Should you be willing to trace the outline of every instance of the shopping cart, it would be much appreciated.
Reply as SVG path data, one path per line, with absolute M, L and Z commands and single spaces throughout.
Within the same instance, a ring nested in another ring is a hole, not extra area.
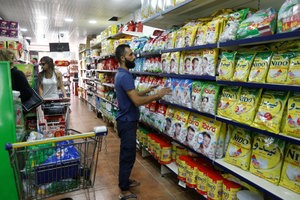
M 66 98 L 68 99 L 48 99 L 44 100 L 44 101 L 40 108 L 37 109 L 38 121 L 38 131 L 49 134 L 50 135 L 57 136 L 61 136 L 65 135 L 65 134 L 69 128 L 69 114 L 70 99 Z
M 95 132 L 83 133 L 70 129 L 68 135 L 66 136 L 51 138 L 40 140 L 10 144 L 5 145 L 7 150 L 8 150 L 11 164 L 13 171 L 19 198 L 20 199 L 42 199 L 59 194 L 81 189 L 85 189 L 87 198 L 90 199 L 90 191 L 93 187 L 95 180 L 99 154 L 101 150 L 103 137 L 107 135 L 107 128 L 103 126 L 101 127 L 94 128 Z M 95 191 L 93 190 L 94 200 L 95 198 Z

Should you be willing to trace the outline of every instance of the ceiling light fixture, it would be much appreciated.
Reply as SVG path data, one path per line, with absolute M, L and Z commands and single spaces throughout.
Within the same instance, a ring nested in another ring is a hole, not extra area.
M 25 37 L 25 39 L 29 39 L 29 40 L 33 38 L 29 37 Z
M 71 18 L 65 18 L 64 20 L 67 22 L 73 22 L 73 19 Z
M 89 23 L 92 24 L 96 24 L 98 22 L 95 20 L 90 20 Z
M 20 31 L 25 32 L 27 32 L 27 29 L 25 28 L 20 28 Z
M 40 16 L 39 19 L 44 20 L 48 19 L 47 18 L 46 16 Z

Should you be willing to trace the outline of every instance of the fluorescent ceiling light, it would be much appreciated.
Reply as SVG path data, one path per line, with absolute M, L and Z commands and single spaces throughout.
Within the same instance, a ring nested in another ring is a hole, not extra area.
M 89 23 L 92 24 L 96 24 L 98 22 L 95 20 L 90 20 Z
M 25 32 L 27 32 L 27 29 L 25 28 L 20 28 L 20 31 Z
M 33 38 L 29 37 L 25 37 L 25 39 L 29 39 L 29 40 Z
M 48 18 L 45 16 L 40 16 L 39 19 L 44 20 Z
M 73 19 L 71 18 L 65 18 L 64 20 L 67 22 L 73 22 Z

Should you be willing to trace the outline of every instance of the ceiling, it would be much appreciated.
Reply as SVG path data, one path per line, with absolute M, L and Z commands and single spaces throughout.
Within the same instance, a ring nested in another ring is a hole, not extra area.
M 70 47 L 72 52 L 72 47 L 78 49 L 78 43 L 81 42 L 85 43 L 85 39 L 87 35 L 97 35 L 108 26 L 116 23 L 118 24 L 127 17 L 140 8 L 140 0 L 0 0 L 0 17 L 6 20 L 19 22 L 20 28 L 26 28 L 27 32 L 22 32 L 23 37 L 31 37 L 30 41 L 32 45 L 48 45 L 49 42 L 70 42 Z M 110 22 L 107 20 L 114 16 L 120 17 L 119 22 Z M 64 18 L 70 18 L 74 20 L 71 22 L 66 22 Z M 88 23 L 91 20 L 96 20 L 95 24 Z
M 131 17 L 141 6 L 141 0 L 0 0 L 0 16 L 4 19 L 19 22 L 20 28 L 26 28 L 27 32 L 21 32 L 24 37 L 31 37 L 31 46 L 39 47 L 40 46 L 48 47 L 48 42 L 70 42 L 70 51 L 77 52 L 79 43 L 85 43 L 86 35 L 97 35 L 111 24 L 120 24 L 128 21 Z M 198 17 L 208 16 L 215 11 L 227 7 L 236 9 L 245 7 L 258 8 L 267 8 L 271 6 L 278 10 L 285 0 L 198 0 L 194 0 L 189 3 L 165 15 L 164 14 L 153 20 L 143 23 L 146 25 L 162 28 L 168 28 L 175 24 L 182 24 L 189 19 L 194 19 Z M 120 21 L 114 22 L 107 21 L 114 16 L 118 16 Z M 73 22 L 66 22 L 65 18 L 72 18 Z M 95 20 L 96 24 L 90 24 L 89 20 Z

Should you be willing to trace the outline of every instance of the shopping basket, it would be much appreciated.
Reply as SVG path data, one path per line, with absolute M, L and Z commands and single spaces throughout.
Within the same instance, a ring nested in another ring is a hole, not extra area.
M 10 161 L 13 171 L 19 198 L 20 199 L 42 199 L 59 194 L 82 189 L 86 189 L 88 195 L 87 197 L 89 200 L 89 189 L 93 187 L 96 175 L 99 153 L 101 149 L 103 137 L 107 135 L 107 128 L 104 126 L 95 128 L 96 132 L 81 133 L 72 129 L 68 130 L 68 135 L 66 136 L 33 141 L 10 144 L 6 144 L 6 148 L 9 153 Z

